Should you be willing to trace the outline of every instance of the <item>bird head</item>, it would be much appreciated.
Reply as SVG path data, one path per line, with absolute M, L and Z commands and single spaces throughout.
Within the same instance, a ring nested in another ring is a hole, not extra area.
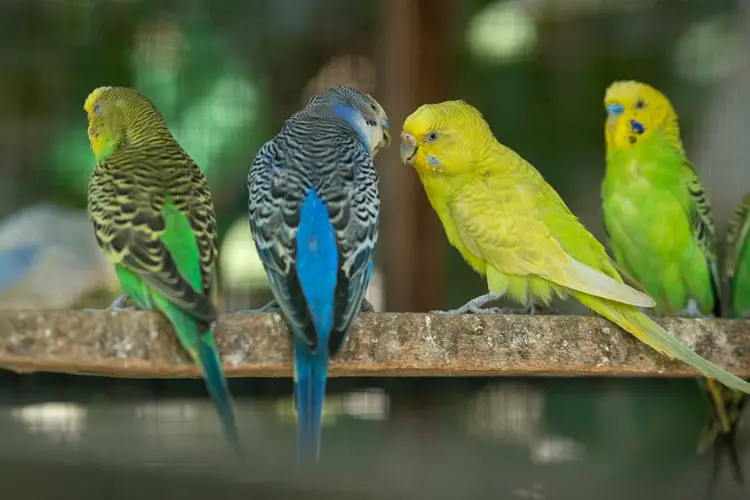
M 487 150 L 487 146 L 496 143 L 489 127 L 477 109 L 462 101 L 447 101 L 441 103 L 423 105 L 406 118 L 401 135 L 400 155 L 403 163 L 411 166 L 421 175 L 456 175 L 467 172 L 480 162 Z
M 607 118 L 605 126 L 605 136 L 608 149 L 617 149 L 622 150 L 632 148 L 655 133 L 660 132 L 666 134 L 668 140 L 682 150 L 677 120 L 677 116 L 669 100 L 660 92 L 649 85 L 634 81 L 618 81 L 610 85 L 606 92 L 604 102 L 607 113 Z
M 312 97 L 305 109 L 317 107 L 329 109 L 346 120 L 360 135 L 373 158 L 382 149 L 388 146 L 391 140 L 391 132 L 388 117 L 383 107 L 371 96 L 346 85 L 340 85 L 324 91 Z
M 88 121 L 88 135 L 92 150 L 97 160 L 101 161 L 113 152 L 125 146 L 129 141 L 136 140 L 142 135 L 155 127 L 166 129 L 166 125 L 161 116 L 150 101 L 133 88 L 105 86 L 97 88 L 90 93 L 86 99 L 84 105 Z

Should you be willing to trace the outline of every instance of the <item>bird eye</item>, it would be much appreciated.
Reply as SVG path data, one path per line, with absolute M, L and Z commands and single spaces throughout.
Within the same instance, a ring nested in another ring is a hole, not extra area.
M 377 106 L 373 103 L 371 103 L 370 106 L 373 111 L 377 112 Z
M 645 102 L 642 100 L 638 100 L 635 105 L 636 110 L 637 109 L 641 109 L 645 108 Z
M 93 108 L 93 111 L 95 115 L 100 116 L 102 115 L 102 107 L 100 103 L 96 103 Z
M 426 140 L 428 142 L 433 142 L 437 139 L 438 135 L 434 130 L 427 135 Z

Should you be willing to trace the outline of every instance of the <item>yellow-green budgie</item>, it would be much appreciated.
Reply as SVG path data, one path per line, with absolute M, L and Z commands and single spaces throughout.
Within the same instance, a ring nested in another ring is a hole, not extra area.
M 612 84 L 606 91 L 604 101 L 608 116 L 605 123 L 606 155 L 606 173 L 602 186 L 602 211 L 610 245 L 618 265 L 637 281 L 656 300 L 655 313 L 666 316 L 719 316 L 721 312 L 721 286 L 711 208 L 697 172 L 687 158 L 681 140 L 677 114 L 667 97 L 650 85 L 634 81 L 620 81 Z M 712 416 L 698 448 L 702 452 L 715 441 L 714 480 L 719 468 L 721 451 L 726 447 L 737 479 L 741 478 L 741 471 L 732 439 L 737 419 L 729 416 L 733 400 L 741 399 L 738 394 L 708 378 L 706 382 L 708 400 L 712 409 Z
M 482 306 L 506 294 L 523 305 L 535 302 L 547 304 L 556 296 L 562 298 L 572 295 L 589 308 L 612 321 L 659 352 L 687 362 L 701 372 L 737 389 L 750 393 L 750 384 L 701 357 L 641 312 L 639 307 L 652 307 L 655 301 L 649 296 L 625 284 L 603 247 L 586 229 L 537 170 L 513 151 L 498 142 L 478 110 L 460 100 L 421 106 L 404 121 L 400 153 L 404 163 L 411 165 L 418 174 L 432 206 L 438 214 L 450 242 L 476 271 L 486 276 L 489 293 L 473 299 L 464 306 L 448 313 L 487 312 Z
M 97 165 L 89 183 L 88 208 L 99 246 L 114 264 L 124 296 L 132 299 L 139 308 L 158 310 L 170 321 L 180 342 L 202 369 L 209 393 L 213 396 L 226 436 L 237 453 L 241 451 L 229 389 L 223 372 L 212 329 L 217 315 L 212 297 L 217 255 L 215 217 L 210 191 L 201 170 L 174 139 L 161 115 L 149 100 L 133 89 L 121 87 L 99 87 L 87 97 L 84 106 L 88 119 L 88 134 Z M 111 309 L 117 311 L 124 301 L 118 299 Z
M 728 286 L 728 316 L 732 318 L 750 318 L 750 194 L 747 194 L 735 210 L 726 237 L 726 247 L 724 272 Z M 723 403 L 723 414 L 726 418 L 726 422 L 716 416 L 712 421 L 706 432 L 706 442 L 710 443 L 720 432 L 726 437 L 726 441 L 729 446 L 730 459 L 734 468 L 735 477 L 738 483 L 743 484 L 744 480 L 739 461 L 739 455 L 735 447 L 735 438 L 742 416 L 742 412 L 749 398 L 744 394 L 721 386 L 719 394 Z

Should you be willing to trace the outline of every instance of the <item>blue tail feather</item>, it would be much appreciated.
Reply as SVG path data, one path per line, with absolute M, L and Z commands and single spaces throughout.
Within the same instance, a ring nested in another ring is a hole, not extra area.
M 300 209 L 300 222 L 297 234 L 297 273 L 301 288 L 313 320 L 319 345 L 325 345 L 327 338 L 333 325 L 334 303 L 334 294 L 337 282 L 339 258 L 335 232 L 329 216 L 328 208 L 313 188 L 305 198 Z
M 303 463 L 314 463 L 319 459 L 322 429 L 322 416 L 328 369 L 328 359 L 325 351 L 320 355 L 311 354 L 306 346 L 295 344 L 295 403 L 297 415 L 297 440 L 298 460 Z
M 229 389 L 221 364 L 220 358 L 213 339 L 209 335 L 205 334 L 199 337 L 197 353 L 198 359 L 203 369 L 203 375 L 208 391 L 214 400 L 222 425 L 225 436 L 239 457 L 243 457 L 243 451 L 241 446 Z
M 335 231 L 330 218 L 327 206 L 313 188 L 300 206 L 300 222 L 297 233 L 297 276 L 313 323 L 311 331 L 295 332 L 295 399 L 298 422 L 298 457 L 301 461 L 314 463 L 318 459 L 321 439 L 322 414 L 328 367 L 328 341 L 334 322 L 335 291 L 338 277 L 339 255 Z

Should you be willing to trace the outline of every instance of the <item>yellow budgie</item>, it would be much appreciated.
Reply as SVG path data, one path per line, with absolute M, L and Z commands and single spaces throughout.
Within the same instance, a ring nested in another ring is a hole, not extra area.
M 572 295 L 590 309 L 612 321 L 657 351 L 684 361 L 702 373 L 743 392 L 750 393 L 749 383 L 704 359 L 640 311 L 639 307 L 652 307 L 655 301 L 648 295 L 625 284 L 603 247 L 568 208 L 560 197 L 535 168 L 510 149 L 497 142 L 479 111 L 460 100 L 420 106 L 405 121 L 401 138 L 400 158 L 417 172 L 432 206 L 438 214 L 450 242 L 476 271 L 486 276 L 489 292 L 448 313 L 484 313 L 493 311 L 481 307 L 505 295 L 527 306 L 537 303 L 548 304 L 555 296 L 562 298 Z

